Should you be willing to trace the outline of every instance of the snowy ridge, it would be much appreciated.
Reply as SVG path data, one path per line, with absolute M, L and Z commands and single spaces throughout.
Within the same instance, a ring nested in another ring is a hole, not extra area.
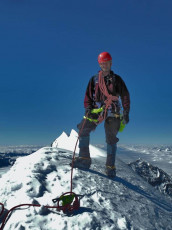
M 73 152 L 75 147 L 78 136 L 78 133 L 74 130 L 72 129 L 70 134 L 69 136 L 64 132 L 52 143 L 52 147 L 60 148 L 69 150 Z M 89 147 L 90 149 L 91 154 L 92 152 L 92 157 L 95 158 L 99 156 L 106 156 L 106 155 L 105 151 L 92 145 L 90 145 Z M 77 143 L 76 152 L 77 153 L 79 153 L 79 148 Z
M 0 202 L 4 203 L 6 210 L 16 205 L 26 203 L 42 204 L 42 208 L 32 207 L 26 208 L 13 212 L 6 224 L 4 230 L 21 230 L 26 229 L 41 230 L 45 230 L 49 229 L 54 230 L 69 230 L 67 229 L 82 230 L 92 229 L 101 230 L 122 230 L 126 229 L 131 230 L 156 230 L 162 229 L 171 230 L 172 226 L 171 222 L 172 216 L 172 205 L 170 200 L 155 189 L 139 176 L 126 164 L 117 158 L 117 177 L 113 180 L 108 179 L 104 174 L 105 155 L 103 157 L 103 152 L 99 153 L 99 148 L 96 152 L 91 150 L 91 157 L 93 154 L 91 169 L 85 170 L 74 169 L 73 187 L 73 191 L 77 194 L 83 195 L 80 202 L 81 208 L 70 217 L 53 209 L 45 209 L 43 205 L 54 205 L 52 199 L 58 197 L 63 193 L 70 191 L 70 177 L 71 169 L 69 165 L 72 158 L 71 146 L 68 147 L 68 138 L 66 138 L 66 150 L 62 150 L 55 147 L 45 147 L 28 156 L 18 158 L 9 171 L 0 178 Z M 64 139 L 61 140 L 64 144 Z M 62 143 L 58 142 L 59 146 Z

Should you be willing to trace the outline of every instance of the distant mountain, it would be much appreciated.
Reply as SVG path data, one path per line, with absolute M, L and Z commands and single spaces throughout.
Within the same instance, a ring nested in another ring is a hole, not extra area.
M 0 146 L 0 167 L 6 167 L 11 165 L 15 162 L 18 157 L 21 157 L 29 155 L 35 152 L 42 147 L 40 146 L 31 146 L 25 145 L 27 146 L 22 145 L 20 146 Z
M 119 152 L 121 153 L 122 159 L 125 155 L 125 162 L 128 163 L 133 162 L 140 158 L 162 169 L 171 176 L 172 176 L 172 146 L 158 145 L 154 146 L 144 145 L 117 145 L 119 146 L 118 151 Z
M 155 187 L 159 189 L 162 193 L 167 194 L 171 197 L 172 197 L 172 177 L 170 176 L 165 172 L 161 169 L 147 162 L 140 159 L 138 159 L 138 160 L 129 164 L 128 165 L 138 174 L 143 178 L 150 184 Z
M 9 157 L 1 156 L 0 154 L 0 167 L 5 167 L 11 165 L 16 161 L 14 160 L 13 160 Z

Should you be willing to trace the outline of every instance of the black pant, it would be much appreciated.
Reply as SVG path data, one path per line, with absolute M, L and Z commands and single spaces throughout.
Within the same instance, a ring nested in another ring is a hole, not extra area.
M 116 136 L 119 130 L 120 126 L 120 119 L 118 118 L 113 117 L 109 117 L 105 120 L 104 124 L 106 139 L 107 144 L 108 144 L 112 145 L 117 143 L 119 140 Z M 80 130 L 82 127 L 84 120 L 85 122 L 85 124 L 81 133 L 80 132 L 80 137 L 89 136 L 91 131 L 95 130 L 97 126 L 95 123 L 91 122 L 88 120 L 83 119 L 77 126 L 78 129 Z

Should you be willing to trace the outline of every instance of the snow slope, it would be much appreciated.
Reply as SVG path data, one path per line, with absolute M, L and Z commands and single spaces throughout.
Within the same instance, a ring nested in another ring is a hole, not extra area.
M 24 208 L 14 211 L 6 223 L 4 230 L 26 230 L 30 229 L 35 230 L 45 230 L 49 229 L 53 230 L 84 229 L 123 230 L 121 229 L 142 230 L 157 230 L 161 229 L 172 230 L 172 204 L 171 199 L 163 195 L 134 172 L 128 165 L 117 158 L 117 177 L 114 179 L 109 179 L 104 175 L 105 151 L 90 146 L 92 159 L 92 165 L 90 170 L 84 170 L 74 169 L 73 192 L 83 195 L 81 199 L 81 206 L 79 210 L 74 212 L 72 216 L 68 216 L 53 209 L 45 209 L 43 205 L 54 205 L 52 199 L 58 197 L 63 193 L 70 191 L 70 168 L 69 164 L 72 158 L 72 148 L 71 144 L 76 141 L 76 134 L 73 130 L 68 138 L 64 135 L 56 141 L 58 148 L 54 145 L 53 147 L 45 147 L 28 156 L 18 158 L 9 171 L 0 178 L 0 202 L 4 203 L 6 211 L 17 204 L 30 203 L 41 204 L 41 207 L 32 207 Z

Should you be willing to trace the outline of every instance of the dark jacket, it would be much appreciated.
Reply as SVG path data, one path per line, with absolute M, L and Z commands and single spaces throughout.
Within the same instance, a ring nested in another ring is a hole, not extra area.
M 104 77 L 105 83 L 109 94 L 112 94 L 113 96 L 117 96 L 119 97 L 119 101 L 115 102 L 116 107 L 112 104 L 110 109 L 109 107 L 109 112 L 115 113 L 119 113 L 120 111 L 120 99 L 124 110 L 125 111 L 129 113 L 130 107 L 130 96 L 127 88 L 124 82 L 120 76 L 111 71 L 109 75 Z M 99 108 L 104 104 L 105 99 L 106 101 L 106 97 L 100 90 L 98 82 L 98 78 L 99 74 L 95 74 L 90 80 L 87 87 L 85 95 L 84 104 L 85 109 Z

